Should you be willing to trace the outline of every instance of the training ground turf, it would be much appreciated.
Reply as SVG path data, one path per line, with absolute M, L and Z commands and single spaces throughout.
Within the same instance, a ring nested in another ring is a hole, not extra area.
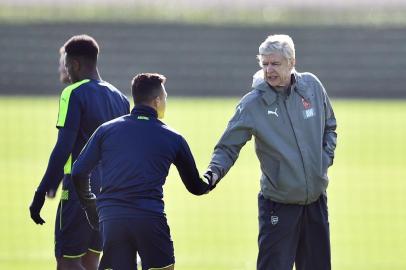
M 339 137 L 335 163 L 330 170 L 329 203 L 333 268 L 339 270 L 397 270 L 406 269 L 406 156 L 406 102 L 385 101 L 333 100 L 338 124 Z M 0 97 L 0 269 L 55 269 L 53 254 L 53 227 L 57 200 L 47 201 L 42 213 L 46 222 L 43 226 L 35 225 L 30 219 L 28 209 L 33 193 L 45 170 L 51 150 L 56 140 L 57 97 L 40 98 L 22 97 Z M 165 187 L 166 210 L 175 246 L 176 266 L 177 270 L 255 270 L 257 248 L 256 241 L 258 231 L 256 198 L 259 188 L 259 169 L 251 141 L 243 149 L 239 159 L 229 173 L 212 193 L 203 197 L 196 197 L 187 193 L 178 176 L 176 169 L 172 168 Z M 185 136 L 195 155 L 199 169 L 203 172 L 209 162 L 212 150 L 234 110 L 238 98 L 224 99 L 182 99 L 169 97 L 166 122 Z

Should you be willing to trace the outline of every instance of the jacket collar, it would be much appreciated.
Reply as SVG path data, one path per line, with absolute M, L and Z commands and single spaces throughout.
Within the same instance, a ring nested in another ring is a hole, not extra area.
M 143 105 L 135 105 L 131 112 L 131 115 L 138 115 L 147 116 L 155 118 L 157 118 L 157 111 L 153 108 L 149 106 Z
M 294 90 L 295 91 L 303 98 L 308 101 L 310 100 L 310 95 L 311 95 L 308 90 L 309 88 L 307 84 L 303 78 L 302 79 L 302 74 L 295 71 L 294 72 L 295 78 Z
M 256 88 L 258 91 L 263 92 L 262 97 L 268 106 L 274 103 L 278 98 L 278 94 L 276 90 L 272 87 L 265 81 L 261 82 Z M 307 100 L 309 100 L 309 98 L 308 94 L 306 90 L 307 89 L 306 84 L 301 78 L 301 74 L 294 70 L 291 75 L 292 80 L 291 89 L 293 91 L 297 92 L 299 95 Z M 292 93 L 289 94 L 292 95 Z

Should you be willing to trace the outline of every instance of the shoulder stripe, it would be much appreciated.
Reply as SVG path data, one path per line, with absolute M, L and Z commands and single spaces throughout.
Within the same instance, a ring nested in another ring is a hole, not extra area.
M 66 117 L 68 110 L 68 108 L 70 96 L 73 90 L 74 90 L 83 84 L 84 84 L 90 81 L 89 79 L 86 79 L 75 83 L 68 86 L 63 90 L 60 98 L 59 109 L 57 124 L 56 126 L 59 127 L 63 127 L 65 124 Z

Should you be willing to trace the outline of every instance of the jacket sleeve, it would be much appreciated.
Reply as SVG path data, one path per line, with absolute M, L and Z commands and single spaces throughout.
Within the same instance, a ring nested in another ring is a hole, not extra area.
M 95 198 L 94 194 L 91 193 L 91 188 L 89 175 L 92 170 L 98 163 L 101 158 L 101 145 L 100 126 L 93 134 L 81 152 L 74 164 L 73 163 L 72 173 L 71 175 L 74 186 L 82 206 L 87 207 Z
M 77 136 L 77 132 L 69 129 L 61 128 L 58 132 L 58 136 L 57 141 L 51 154 L 49 160 L 47 168 L 45 173 L 37 190 L 43 192 L 55 192 L 57 189 L 63 177 L 64 173 L 64 166 L 68 159 L 73 148 Z
M 70 166 L 68 171 L 64 172 L 64 166 L 72 152 L 80 125 L 81 115 L 81 109 L 80 100 L 72 92 L 71 88 L 67 86 L 61 94 L 57 125 L 58 130 L 59 128 L 57 141 L 51 154 L 45 174 L 37 190 L 43 192 L 55 192 L 59 185 L 63 177 L 64 173 L 70 173 Z
M 209 187 L 205 182 L 203 182 L 199 175 L 195 162 L 194 158 L 187 143 L 183 137 L 180 137 L 181 141 L 180 142 L 180 147 L 175 160 L 174 163 L 185 186 L 189 192 L 195 195 L 200 195 L 204 194 L 208 191 Z
M 241 102 L 237 107 L 234 115 L 229 122 L 225 131 L 216 146 L 215 146 L 211 161 L 208 168 L 219 176 L 219 180 L 225 176 L 229 170 L 234 164 L 238 157 L 241 149 L 252 137 L 253 131 L 253 118 L 248 110 Z
M 327 153 L 331 160 L 330 165 L 332 165 L 333 164 L 334 154 L 336 146 L 337 140 L 337 136 L 336 129 L 337 125 L 336 120 L 332 106 L 329 98 L 324 88 L 323 87 L 324 99 L 325 122 L 324 134 L 323 139 L 323 148 L 326 153 Z

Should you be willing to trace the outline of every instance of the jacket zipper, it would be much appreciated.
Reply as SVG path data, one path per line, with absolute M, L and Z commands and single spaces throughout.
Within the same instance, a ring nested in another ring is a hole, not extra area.
M 308 200 L 309 193 L 308 188 L 308 182 L 305 165 L 304 162 L 303 154 L 302 153 L 298 140 L 293 124 L 286 104 L 287 99 L 285 98 L 283 101 L 284 107 L 286 111 L 288 119 L 292 129 L 295 139 L 297 146 L 299 150 L 302 161 L 302 165 L 304 170 L 306 187 L 306 199 L 305 204 L 307 204 Z M 292 96 L 291 98 L 293 98 Z

